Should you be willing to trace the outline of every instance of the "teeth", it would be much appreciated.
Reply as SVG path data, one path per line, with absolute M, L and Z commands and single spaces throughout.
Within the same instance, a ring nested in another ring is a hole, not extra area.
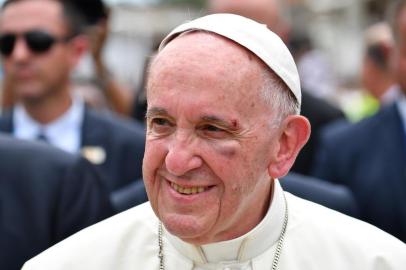
M 192 188 L 184 187 L 180 186 L 174 183 L 171 183 L 171 187 L 176 190 L 176 191 L 180 193 L 190 195 L 188 194 L 193 194 L 200 193 L 206 190 L 206 188 L 204 187 L 190 187 Z

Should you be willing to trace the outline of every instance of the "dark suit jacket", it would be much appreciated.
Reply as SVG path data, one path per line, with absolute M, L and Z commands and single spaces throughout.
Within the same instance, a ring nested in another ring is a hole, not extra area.
M 282 178 L 280 182 L 283 189 L 299 197 L 318 203 L 327 207 L 354 217 L 359 217 L 358 207 L 351 192 L 346 186 L 334 185 L 325 181 L 297 174 L 291 173 Z M 114 192 L 112 198 L 112 202 L 115 210 L 120 212 L 147 201 L 148 199 L 143 181 L 141 180 L 135 182 L 128 188 L 124 191 Z
M 106 187 L 110 192 L 121 188 L 125 188 L 125 186 L 142 177 L 142 165 L 145 143 L 145 133 L 142 125 L 111 114 L 97 112 L 86 107 L 84 116 L 81 134 L 81 147 L 100 147 L 104 149 L 106 154 L 106 160 L 101 164 L 96 166 L 101 169 Z M 11 133 L 13 130 L 12 111 L 7 111 L 0 118 L 0 131 Z
M 99 173 L 88 161 L 78 156 L 74 156 L 42 143 L 22 141 L 0 134 L 0 268 L 10 270 L 20 269 L 24 262 L 54 244 L 82 229 L 112 215 L 113 211 L 107 194 L 101 182 Z
M 315 154 L 315 150 L 319 143 L 319 134 L 321 129 L 326 125 L 339 119 L 345 119 L 344 114 L 337 108 L 331 105 L 327 102 L 310 94 L 305 91 L 302 91 L 302 101 L 301 114 L 307 118 L 311 124 L 311 135 L 307 143 L 300 152 L 291 170 L 297 173 L 306 175 L 310 175 L 311 170 L 313 165 Z
M 290 173 L 281 179 L 280 182 L 284 190 L 304 199 L 320 204 L 329 208 L 340 212 L 359 219 L 359 211 L 357 203 L 352 193 L 348 187 L 342 185 L 334 184 L 316 178 L 294 173 Z
M 314 170 L 314 175 L 332 182 L 347 185 L 352 190 L 359 204 L 362 219 L 375 225 L 406 242 L 406 151 L 405 134 L 399 113 L 395 104 L 384 108 L 372 117 L 350 126 L 335 125 L 326 129 L 323 133 L 320 149 Z

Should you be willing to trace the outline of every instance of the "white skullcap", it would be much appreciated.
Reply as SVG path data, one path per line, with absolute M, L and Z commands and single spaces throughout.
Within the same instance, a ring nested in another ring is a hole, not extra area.
M 279 76 L 284 81 L 295 97 L 300 105 L 301 103 L 301 91 L 299 75 L 293 58 L 283 41 L 274 33 L 268 29 L 266 25 L 259 23 L 255 21 L 238 15 L 230 14 L 211 14 L 185 23 L 177 27 L 164 38 L 160 45 L 159 50 L 161 50 L 181 33 L 201 30 L 211 32 L 227 38 L 239 44 L 249 50 L 259 58 Z

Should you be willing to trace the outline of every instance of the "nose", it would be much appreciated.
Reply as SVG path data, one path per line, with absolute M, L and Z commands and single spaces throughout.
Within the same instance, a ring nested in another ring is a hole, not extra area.
M 179 136 L 174 136 L 173 142 L 172 140 L 169 145 L 167 154 L 165 158 L 165 165 L 168 172 L 176 176 L 181 176 L 186 174 L 194 169 L 201 167 L 203 162 L 200 156 L 197 155 L 195 150 L 196 146 L 193 141 L 187 141 L 189 140 L 179 138 Z
M 28 58 L 31 52 L 30 51 L 25 42 L 22 38 L 17 38 L 15 42 L 13 50 L 10 56 L 10 58 L 11 58 L 16 61 L 23 61 Z

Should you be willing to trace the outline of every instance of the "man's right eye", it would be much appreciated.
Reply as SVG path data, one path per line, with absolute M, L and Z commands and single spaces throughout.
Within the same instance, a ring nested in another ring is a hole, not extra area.
M 164 134 L 169 133 L 173 126 L 173 125 L 168 119 L 164 118 L 152 118 L 149 122 L 148 128 L 150 132 L 157 134 Z
M 167 119 L 163 118 L 155 118 L 151 120 L 151 124 L 154 125 L 164 126 L 165 125 L 170 125 L 169 121 Z

